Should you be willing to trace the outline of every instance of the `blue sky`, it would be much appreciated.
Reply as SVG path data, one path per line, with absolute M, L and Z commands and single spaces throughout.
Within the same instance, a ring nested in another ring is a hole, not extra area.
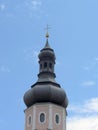
M 55 68 L 56 76 L 56 81 L 61 84 L 62 88 L 66 91 L 69 101 L 69 105 L 67 109 L 68 113 L 67 122 L 67 130 L 86 130 L 98 130 L 98 0 L 63 0 L 59 1 L 53 0 L 15 0 L 0 0 L 0 129 L 6 130 L 7 129 L 11 130 L 14 126 L 14 130 L 20 129 L 24 130 L 24 113 L 23 111 L 26 107 L 23 101 L 23 96 L 25 92 L 29 89 L 32 84 L 36 82 L 39 68 L 38 64 L 38 60 L 37 56 L 40 50 L 44 47 L 46 39 L 45 38 L 45 28 L 47 24 L 50 26 L 49 34 L 50 34 L 49 42 L 51 46 L 54 50 L 56 55 L 56 64 Z

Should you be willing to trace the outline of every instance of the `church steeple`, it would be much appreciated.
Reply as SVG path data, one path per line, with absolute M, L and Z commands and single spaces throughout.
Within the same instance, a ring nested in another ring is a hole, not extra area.
M 38 79 L 36 83 L 32 85 L 30 90 L 25 93 L 24 97 L 25 105 L 26 103 L 27 107 L 29 107 L 36 103 L 43 102 L 51 102 L 57 104 L 66 108 L 68 104 L 68 102 L 66 94 L 59 84 L 55 81 L 55 78 L 56 76 L 54 72 L 55 59 L 56 59 L 54 51 L 50 46 L 48 42 L 48 39 L 49 35 L 47 35 L 46 39 L 46 43 L 43 49 L 42 48 L 38 56 L 39 58 L 39 70 Z
M 38 79 L 36 83 L 32 85 L 30 89 L 24 94 L 24 101 L 27 107 L 27 108 L 25 111 L 26 118 L 25 122 L 25 130 L 58 130 L 56 129 L 62 130 L 66 130 L 66 108 L 68 104 L 67 96 L 65 92 L 61 87 L 55 80 L 56 75 L 55 74 L 54 69 L 55 63 L 55 59 L 56 59 L 54 51 L 50 46 L 48 41 L 49 35 L 47 32 L 46 37 L 46 43 L 43 49 L 41 49 L 39 55 L 38 54 L 39 60 L 39 70 Z
M 50 46 L 48 40 L 49 34 L 46 34 L 46 39 L 47 37 L 46 42 L 46 43 L 44 47 L 40 52 L 38 58 L 39 56 L 39 74 L 38 75 L 39 79 L 37 80 L 39 80 L 43 79 L 44 81 L 49 80 L 54 80 L 55 76 L 56 78 L 54 71 L 55 59 L 56 59 L 54 51 Z

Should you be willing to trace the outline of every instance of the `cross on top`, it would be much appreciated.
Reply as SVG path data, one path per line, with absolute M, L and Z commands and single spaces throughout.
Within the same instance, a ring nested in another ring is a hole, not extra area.
M 48 33 L 48 30 L 51 28 L 47 25 L 45 29 Z
M 51 28 L 47 25 L 45 29 L 47 31 L 46 34 L 46 38 L 49 38 L 48 30 Z

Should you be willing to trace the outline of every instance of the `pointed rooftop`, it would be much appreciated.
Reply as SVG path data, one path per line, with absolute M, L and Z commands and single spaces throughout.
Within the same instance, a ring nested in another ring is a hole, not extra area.
M 31 90 L 30 88 L 25 94 L 24 97 L 24 101 L 27 107 L 31 107 L 33 105 L 37 103 L 41 103 L 50 102 L 56 104 L 65 108 L 65 110 L 68 104 L 68 101 L 66 93 L 61 87 L 60 84 L 58 84 L 55 80 L 56 75 L 55 74 L 54 69 L 55 71 L 55 58 L 56 60 L 54 51 L 50 46 L 48 41 L 49 35 L 47 30 L 46 37 L 46 43 L 43 49 L 41 49 L 39 54 L 38 56 L 39 60 L 38 64 L 39 62 L 39 70 L 38 79 L 36 83 L 31 86 Z
M 49 44 L 48 39 L 46 39 L 46 43 L 44 48 L 51 48 Z

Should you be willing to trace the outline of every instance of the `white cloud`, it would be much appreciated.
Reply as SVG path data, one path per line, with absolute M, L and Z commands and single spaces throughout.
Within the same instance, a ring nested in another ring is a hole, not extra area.
M 74 115 L 69 117 L 67 117 L 67 130 L 98 130 L 98 98 L 92 98 L 92 99 L 85 101 L 83 104 L 79 105 L 70 105 L 68 109 L 68 111 L 71 111 L 69 112 L 74 113 Z
M 7 67 L 3 65 L 0 67 L 0 72 L 7 73 L 11 72 L 9 71 L 11 70 Z
M 4 11 L 5 7 L 5 5 L 4 4 L 0 4 L 0 11 Z
M 97 84 L 93 81 L 86 81 L 81 84 L 83 86 L 93 86 Z
M 43 16 L 44 14 L 44 17 L 48 17 L 48 14 L 45 7 L 48 6 L 49 2 L 48 4 L 49 1 L 45 1 L 44 3 L 44 0 L 25 0 L 24 5 L 27 11 L 28 15 L 31 19 L 35 17 L 35 18 L 40 19 L 42 15 Z
M 98 130 L 98 117 L 94 116 L 96 117 L 89 117 L 83 118 L 85 117 L 79 117 L 69 118 L 67 122 L 67 130 Z
M 34 10 L 35 9 L 37 9 L 40 5 L 41 7 L 41 1 L 36 0 L 32 0 L 31 3 L 31 4 Z
M 92 98 L 92 99 L 87 101 L 85 104 L 85 106 L 86 110 L 93 113 L 93 112 L 97 112 L 98 114 L 98 98 Z
M 79 114 L 85 114 L 86 112 L 87 115 L 96 113 L 97 115 L 98 113 L 98 98 L 93 98 L 91 99 L 86 101 L 81 105 L 76 104 L 78 105 L 70 105 L 68 109 L 69 111 Z
M 32 10 L 32 9 L 35 10 L 39 9 L 39 8 L 42 4 L 41 0 L 29 0 L 25 2 L 25 4 L 28 8 Z

